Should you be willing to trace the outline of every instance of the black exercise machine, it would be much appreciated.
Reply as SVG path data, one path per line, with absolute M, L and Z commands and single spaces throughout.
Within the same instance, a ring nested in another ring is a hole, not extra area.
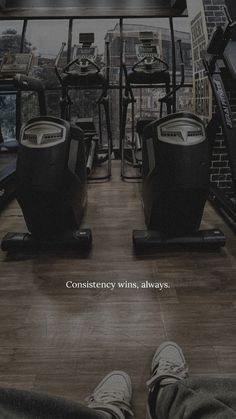
M 217 26 L 213 33 L 206 50 L 202 52 L 202 58 L 212 89 L 216 104 L 216 112 L 209 124 L 207 130 L 207 134 L 213 150 L 215 140 L 220 127 L 222 127 L 223 135 L 228 154 L 229 163 L 232 177 L 232 188 L 218 188 L 212 184 L 210 196 L 211 201 L 231 225 L 236 225 L 236 127 L 234 117 L 231 108 L 227 93 L 226 84 L 228 84 L 229 91 L 235 83 L 236 79 L 236 40 L 232 39 L 233 33 L 236 27 L 236 22 L 231 21 L 227 8 L 224 9 L 227 17 L 227 22 L 225 27 Z
M 22 128 L 18 153 L 16 177 L 16 196 L 22 210 L 28 229 L 31 233 L 7 233 L 2 242 L 2 251 L 47 250 L 88 249 L 91 245 L 92 238 L 90 230 L 78 230 L 86 207 L 87 199 L 87 179 L 83 135 L 82 130 L 61 119 L 53 117 L 41 117 L 32 119 Z
M 83 130 L 59 118 L 46 116 L 30 119 L 22 128 L 19 142 L 16 173 L 16 197 L 22 210 L 29 233 L 8 233 L 2 240 L 1 247 L 3 251 L 50 250 L 66 250 L 70 249 L 87 250 L 91 247 L 92 235 L 90 229 L 78 230 L 86 208 L 87 200 L 87 178 Z M 37 81 L 41 86 L 40 92 L 44 97 L 44 91 L 41 81 Z
M 139 43 L 136 44 L 136 54 L 137 60 L 133 66 L 129 69 L 126 57 L 126 41 L 124 41 L 123 54 L 123 69 L 125 77 L 125 86 L 123 99 L 121 133 L 121 176 L 123 180 L 132 179 L 138 179 L 142 177 L 138 176 L 132 176 L 126 175 L 125 166 L 127 162 L 137 169 L 141 168 L 142 164 L 142 158 L 141 154 L 142 147 L 141 134 L 145 125 L 151 122 L 154 118 L 139 118 L 135 124 L 135 106 L 136 100 L 132 89 L 139 88 L 152 87 L 156 89 L 164 89 L 166 94 L 160 101 L 160 117 L 162 116 L 164 102 L 166 106 L 167 115 L 172 112 L 172 99 L 169 95 L 170 91 L 170 85 L 171 81 L 168 64 L 160 58 L 160 53 L 158 45 L 154 41 L 154 33 L 148 31 L 139 33 Z M 131 104 L 131 139 L 127 134 L 127 119 L 128 109 Z
M 132 179 L 140 179 L 141 175 L 133 176 L 126 175 L 125 167 L 127 162 L 137 169 L 141 169 L 142 165 L 142 143 L 141 134 L 145 126 L 153 120 L 153 116 L 144 118 L 138 118 L 135 124 L 135 106 L 136 100 L 133 91 L 136 88 L 146 88 L 151 87 L 154 89 L 159 89 L 164 90 L 165 95 L 159 99 L 160 105 L 160 119 L 163 115 L 165 104 L 166 108 L 166 113 L 169 114 L 174 111 L 174 102 L 173 98 L 178 89 L 183 85 L 173 86 L 173 90 L 171 93 L 171 79 L 168 62 L 163 61 L 160 56 L 159 46 L 155 43 L 153 32 L 139 32 L 139 41 L 136 45 L 136 54 L 137 60 L 133 66 L 129 69 L 126 58 L 126 40 L 124 41 L 123 54 L 123 69 L 125 77 L 125 87 L 123 99 L 121 131 L 121 176 L 123 180 Z M 127 117 L 129 106 L 131 104 L 131 139 L 127 133 Z
M 7 53 L 2 58 L 0 70 L 0 93 L 1 97 L 5 95 L 12 94 L 16 96 L 16 118 L 20 119 L 20 112 L 19 108 L 20 94 L 23 91 L 32 91 L 36 92 L 38 97 L 39 111 L 40 115 L 46 115 L 46 104 L 42 84 L 36 79 L 30 76 L 29 73 L 32 63 L 33 54 L 19 53 L 13 54 Z M 7 202 L 14 197 L 15 190 L 16 155 L 18 146 L 19 134 L 18 130 L 16 128 L 16 138 L 12 139 L 9 141 L 4 141 L 3 134 L 1 128 L 0 149 L 0 209 L 1 211 Z M 5 105 L 4 101 L 2 98 L 0 109 L 0 114 Z
M 97 133 L 93 119 L 88 117 L 84 118 L 80 117 L 79 110 L 75 120 L 75 124 L 84 131 L 86 152 L 86 164 L 89 180 L 109 180 L 111 176 L 111 159 L 113 146 L 112 143 L 112 137 L 109 106 L 109 99 L 108 95 L 109 83 L 110 59 L 109 54 L 109 44 L 106 42 L 106 69 L 102 68 L 97 59 L 97 48 L 94 44 L 94 33 L 80 33 L 79 38 L 80 46 L 74 46 L 73 59 L 63 68 L 59 70 L 59 62 L 63 55 L 64 48 L 66 44 L 63 43 L 56 60 L 55 67 L 56 73 L 62 87 L 61 110 L 61 117 L 67 121 L 71 121 L 71 110 L 73 103 L 70 96 L 70 91 L 74 89 L 81 90 L 101 90 L 100 98 L 97 100 L 99 121 L 99 133 Z M 99 176 L 93 175 L 94 169 L 107 161 L 107 172 L 105 176 Z M 104 144 L 102 129 L 102 108 L 104 109 L 107 134 L 107 145 Z
M 133 231 L 133 241 L 135 248 L 153 247 L 164 249 L 175 247 L 201 247 L 218 248 L 225 245 L 225 237 L 219 229 L 205 230 L 199 230 L 205 204 L 209 194 L 210 166 L 210 158 L 209 145 L 204 125 L 201 119 L 188 112 L 179 112 L 162 117 L 146 125 L 141 133 L 142 141 L 142 167 L 143 189 L 142 195 L 145 219 L 147 230 L 141 231 L 137 230 Z M 181 43 L 179 43 L 181 59 L 181 83 L 165 95 L 162 101 L 166 103 L 184 83 L 184 64 L 181 49 Z

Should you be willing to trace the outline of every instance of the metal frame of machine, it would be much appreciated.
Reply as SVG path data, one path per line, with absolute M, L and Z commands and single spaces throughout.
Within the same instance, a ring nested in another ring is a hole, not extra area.
M 232 31 L 236 26 L 236 22 L 232 21 L 227 9 L 225 7 L 225 13 L 228 21 L 225 27 L 218 26 L 213 33 L 207 49 L 202 52 L 202 59 L 209 79 L 216 103 L 216 112 L 209 123 L 207 131 L 209 139 L 213 149 L 215 139 L 221 126 L 228 154 L 229 162 L 232 178 L 232 188 L 219 188 L 211 184 L 211 190 L 210 199 L 213 204 L 234 229 L 236 228 L 236 144 L 235 140 L 236 136 L 236 126 L 222 74 L 222 65 L 219 61 L 223 60 L 229 73 L 234 70 L 234 78 L 232 75 L 232 81 L 236 76 L 236 67 L 233 69 L 228 66 L 226 58 L 224 55 L 230 42 L 232 48 L 232 45 L 236 46 L 236 41 L 231 41 L 230 41 Z M 227 58 L 234 59 L 234 55 L 231 50 Z

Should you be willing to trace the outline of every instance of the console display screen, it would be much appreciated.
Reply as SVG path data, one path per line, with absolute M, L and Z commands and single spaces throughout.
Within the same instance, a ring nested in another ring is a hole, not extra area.
M 93 47 L 87 47 L 83 48 L 82 47 L 78 48 L 77 52 L 79 56 L 94 56 L 95 54 L 95 48 Z
M 16 54 L 8 54 L 4 55 L 4 56 L 1 63 L 1 74 L 15 74 L 19 73 L 28 74 L 31 65 L 32 59 L 32 55 L 30 54 L 18 53 Z
M 138 48 L 139 55 L 140 54 L 151 54 L 156 55 L 157 53 L 157 49 L 155 45 L 149 46 L 144 46 L 140 45 Z

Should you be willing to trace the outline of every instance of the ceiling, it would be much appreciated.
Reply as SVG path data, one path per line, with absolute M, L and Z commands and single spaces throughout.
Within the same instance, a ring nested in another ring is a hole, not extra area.
M 32 17 L 30 18 L 61 17 L 125 17 L 129 16 L 136 17 L 150 17 L 159 16 L 163 17 L 172 16 L 178 16 L 182 15 L 186 8 L 186 0 L 98 0 L 4 0 L 0 0 L 0 18 L 15 18 Z

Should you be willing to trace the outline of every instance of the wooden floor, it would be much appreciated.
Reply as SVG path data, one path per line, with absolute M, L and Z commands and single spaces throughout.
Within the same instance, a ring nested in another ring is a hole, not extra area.
M 236 375 L 236 238 L 209 206 L 203 221 L 204 228 L 215 226 L 223 229 L 227 237 L 227 246 L 219 253 L 188 252 L 156 254 L 136 257 L 132 251 L 131 234 L 133 228 L 143 227 L 143 217 L 138 184 L 122 183 L 119 178 L 119 166 L 113 164 L 113 180 L 109 183 L 90 186 L 88 211 L 84 225 L 92 228 L 94 237 L 93 250 L 88 258 L 84 259 L 75 254 L 45 254 L 11 257 L 1 253 L 0 260 L 0 385 L 33 389 L 63 396 L 76 400 L 83 400 L 104 375 L 113 369 L 123 369 L 132 376 L 137 419 L 143 418 L 147 391 L 145 383 L 149 375 L 150 363 L 155 347 L 167 339 L 176 341 L 182 346 L 192 374 L 207 374 Z M 66 280 L 81 281 L 137 281 L 168 282 L 171 288 L 162 292 L 155 290 L 118 290 L 112 291 L 90 290 L 68 290 L 65 286 Z M 1 215 L 0 238 L 8 231 L 21 231 L 25 229 L 23 217 L 15 201 Z

